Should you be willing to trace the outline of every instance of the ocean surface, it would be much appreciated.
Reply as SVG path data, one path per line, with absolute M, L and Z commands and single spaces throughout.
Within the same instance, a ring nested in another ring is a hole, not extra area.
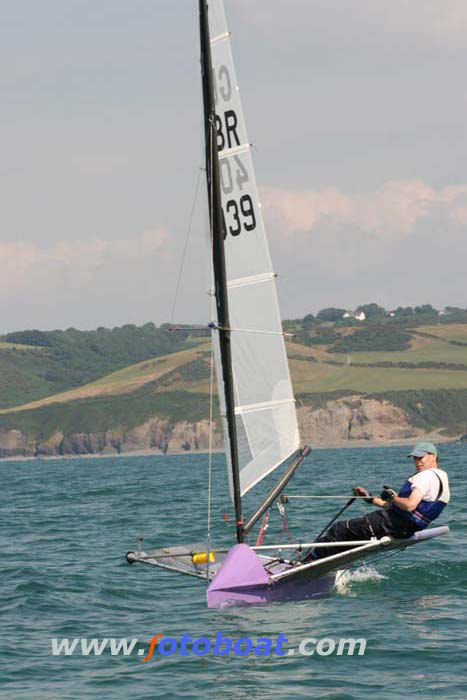
M 322 698 L 340 700 L 419 698 L 467 699 L 466 482 L 467 447 L 467 443 L 441 446 L 441 465 L 450 473 L 452 501 L 436 524 L 450 524 L 452 534 L 352 571 L 338 590 L 321 600 L 213 610 L 206 609 L 204 581 L 140 565 L 128 566 L 123 555 L 136 548 L 138 536 L 144 535 L 144 548 L 191 543 L 206 539 L 208 455 L 158 456 L 1 462 L 1 616 L 0 693 L 11 700 L 80 699 L 149 700 L 153 698 Z M 258 656 L 189 656 L 156 654 L 146 664 L 138 654 L 112 656 L 107 647 L 101 655 L 51 655 L 51 639 L 138 638 L 137 648 L 148 650 L 154 634 L 179 640 L 183 635 L 214 640 L 219 632 L 232 640 L 287 637 L 285 649 L 296 648 L 305 638 L 365 638 L 367 642 L 364 655 Z M 397 488 L 412 470 L 406 447 L 315 450 L 303 465 L 286 491 L 290 494 L 350 496 L 351 485 L 361 484 L 378 494 L 383 483 Z M 309 541 L 345 502 L 344 497 L 333 500 L 293 500 L 286 506 L 291 538 Z M 230 546 L 233 536 L 233 517 L 226 485 L 224 455 L 213 456 L 212 539 L 219 546 Z M 277 511 L 273 509 L 266 541 L 288 540 Z M 358 502 L 347 511 L 348 517 L 361 515 L 368 506 Z M 258 494 L 248 494 L 244 509 L 248 513 L 258 500 Z

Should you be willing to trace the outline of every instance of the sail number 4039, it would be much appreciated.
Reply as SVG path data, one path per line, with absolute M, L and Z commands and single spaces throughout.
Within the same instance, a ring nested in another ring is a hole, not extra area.
M 232 236 L 238 236 L 243 230 L 250 231 L 256 229 L 256 219 L 252 200 L 250 194 L 245 194 L 240 197 L 238 202 L 234 199 L 227 200 L 224 205 L 224 239 L 229 232 Z

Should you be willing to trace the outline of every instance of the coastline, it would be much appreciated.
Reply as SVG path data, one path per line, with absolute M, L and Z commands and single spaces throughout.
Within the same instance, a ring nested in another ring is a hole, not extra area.
M 65 460 L 107 458 L 145 457 L 154 456 L 153 457 L 209 454 L 209 449 L 195 450 L 171 450 L 164 453 L 160 450 L 145 449 L 116 453 L 93 453 L 58 455 L 22 456 L 0 457 L 0 465 L 4 462 L 41 461 L 56 460 Z M 462 435 L 451 437 L 444 436 L 437 433 L 429 433 L 424 435 L 409 438 L 390 440 L 348 440 L 325 442 L 310 444 L 311 450 L 330 449 L 380 448 L 411 445 L 420 440 L 426 440 L 437 444 L 459 442 Z M 224 449 L 214 449 L 210 452 L 217 454 L 224 453 Z

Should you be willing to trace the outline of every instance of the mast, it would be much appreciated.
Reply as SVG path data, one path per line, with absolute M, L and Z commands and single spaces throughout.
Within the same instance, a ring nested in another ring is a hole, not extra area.
M 244 534 L 241 501 L 237 439 L 236 429 L 230 329 L 224 243 L 224 228 L 220 186 L 219 163 L 217 148 L 217 133 L 215 125 L 215 104 L 207 0 L 199 0 L 201 61 L 204 113 L 206 156 L 206 171 L 211 231 L 211 236 L 216 306 L 217 310 L 219 340 L 229 439 L 237 539 L 239 543 L 243 542 Z

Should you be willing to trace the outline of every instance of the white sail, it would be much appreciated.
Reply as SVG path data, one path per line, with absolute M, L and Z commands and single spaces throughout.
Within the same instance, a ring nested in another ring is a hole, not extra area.
M 242 495 L 291 455 L 300 446 L 296 412 L 278 306 L 274 275 L 257 190 L 251 154 L 236 79 L 222 0 L 209 0 L 209 21 L 216 106 L 217 141 L 220 164 L 222 206 L 226 227 L 225 250 L 229 311 L 231 332 L 232 363 L 241 491 Z M 222 373 L 219 360 L 216 364 L 228 462 L 230 454 L 223 393 Z M 229 462 L 229 477 L 232 494 L 232 476 Z

